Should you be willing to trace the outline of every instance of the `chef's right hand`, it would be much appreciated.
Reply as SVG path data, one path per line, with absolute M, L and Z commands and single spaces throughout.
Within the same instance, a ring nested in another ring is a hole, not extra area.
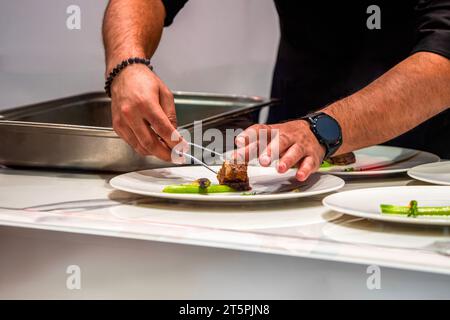
M 112 103 L 112 119 L 113 127 L 117 134 L 122 138 L 141 155 L 153 155 L 165 161 L 179 162 L 181 160 L 170 150 L 176 146 L 184 145 L 184 141 L 176 129 L 177 124 L 174 100 L 173 94 L 168 88 L 147 66 L 139 64 L 135 64 L 129 66 L 122 70 L 112 83 L 111 89 Z

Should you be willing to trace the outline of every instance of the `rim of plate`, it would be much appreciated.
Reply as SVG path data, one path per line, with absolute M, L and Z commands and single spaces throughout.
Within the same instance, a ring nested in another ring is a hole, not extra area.
M 450 182 L 448 181 L 444 181 L 437 179 L 433 179 L 425 178 L 417 174 L 421 174 L 420 173 L 416 171 L 425 168 L 434 166 L 449 164 L 450 166 L 450 161 L 446 160 L 444 161 L 422 164 L 414 167 L 408 170 L 407 173 L 410 177 L 419 181 L 421 181 L 433 184 L 444 186 L 450 186 Z
M 322 204 L 326 207 L 334 211 L 357 217 L 380 221 L 398 223 L 402 223 L 420 225 L 427 225 L 450 226 L 450 218 L 434 218 L 424 217 L 410 218 L 397 215 L 386 215 L 363 212 L 349 208 L 345 208 L 328 203 L 334 197 L 339 197 L 340 195 L 349 193 L 372 192 L 383 189 L 384 190 L 398 190 L 408 188 L 419 188 L 438 189 L 447 188 L 444 186 L 393 186 L 391 187 L 385 187 L 367 188 L 351 190 L 341 192 L 327 196 L 322 200 Z
M 109 183 L 113 188 L 131 193 L 160 198 L 179 200 L 204 201 L 211 201 L 215 202 L 224 201 L 226 202 L 231 201 L 247 202 L 254 201 L 260 201 L 281 200 L 310 197 L 321 194 L 329 193 L 340 189 L 345 186 L 345 181 L 341 178 L 335 176 L 316 173 L 322 175 L 324 179 L 333 180 L 335 181 L 335 186 L 314 191 L 300 192 L 291 192 L 272 194 L 248 195 L 243 195 L 240 193 L 227 193 L 227 195 L 222 195 L 218 194 L 210 195 L 171 193 L 148 191 L 140 191 L 125 187 L 117 183 L 118 179 L 130 173 L 125 173 L 112 178 Z M 138 172 L 149 171 L 147 170 L 140 170 Z M 170 169 L 168 168 L 159 168 L 162 169 Z
M 362 176 L 377 175 L 381 175 L 407 172 L 414 167 L 408 167 L 406 168 L 391 169 L 379 170 L 355 171 L 351 171 L 347 172 L 343 171 L 319 171 L 322 173 L 335 175 L 342 176 Z M 397 165 L 402 162 L 406 163 L 410 160 L 421 155 L 425 155 L 435 159 L 431 162 L 425 163 L 417 166 L 425 165 L 433 163 L 437 163 L 440 162 L 440 157 L 430 152 L 417 150 L 419 152 L 409 159 L 384 167 L 387 168 Z M 401 148 L 397 147 L 385 146 L 387 147 L 396 148 Z

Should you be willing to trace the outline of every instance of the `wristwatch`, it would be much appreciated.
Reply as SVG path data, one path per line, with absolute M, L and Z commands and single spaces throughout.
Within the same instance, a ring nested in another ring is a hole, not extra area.
M 342 131 L 340 126 L 338 122 L 332 117 L 322 112 L 308 114 L 300 119 L 307 121 L 310 125 L 310 129 L 315 136 L 321 145 L 325 146 L 326 152 L 323 160 L 327 159 L 335 153 L 339 148 L 342 144 Z

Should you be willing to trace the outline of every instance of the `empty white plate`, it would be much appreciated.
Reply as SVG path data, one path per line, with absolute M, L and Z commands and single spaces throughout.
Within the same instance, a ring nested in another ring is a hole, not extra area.
M 326 168 L 321 168 L 319 172 L 327 172 L 338 175 L 352 176 L 361 175 L 381 175 L 405 172 L 414 167 L 423 164 L 440 161 L 439 157 L 433 154 L 426 152 L 411 149 L 396 147 L 378 145 L 355 151 L 356 162 L 354 164 L 342 166 L 333 166 Z M 355 169 L 352 171 L 347 171 L 350 169 Z
M 450 161 L 443 162 L 433 163 L 421 165 L 408 170 L 408 175 L 413 178 L 422 181 L 435 184 L 444 185 L 450 185 Z
M 189 183 L 200 178 L 206 178 L 210 179 L 212 183 L 219 183 L 213 173 L 201 166 L 181 166 L 166 168 L 145 170 L 136 172 L 127 173 L 113 178 L 110 182 L 111 186 L 120 190 L 138 194 L 164 198 L 186 200 L 211 201 L 262 201 L 288 199 L 306 197 L 331 192 L 339 189 L 343 187 L 345 183 L 342 179 L 331 175 L 315 174 L 310 177 L 306 182 L 300 182 L 295 179 L 296 170 L 292 169 L 283 174 L 277 173 L 276 169 L 272 167 L 264 167 L 248 166 L 248 173 L 252 190 L 256 195 L 246 195 L 241 192 L 231 193 L 187 194 L 163 193 L 163 188 L 168 185 Z M 212 166 L 219 171 L 219 166 Z
M 388 187 L 363 189 L 341 192 L 328 196 L 323 200 L 323 204 L 330 209 L 339 212 L 359 217 L 383 221 L 416 224 L 439 225 L 450 226 L 450 217 L 440 216 L 421 216 L 414 218 L 401 215 L 382 214 L 380 208 L 380 204 L 390 204 L 404 206 L 408 205 L 411 200 L 416 200 L 419 206 L 450 206 L 450 187 L 438 186 L 402 186 L 400 187 Z

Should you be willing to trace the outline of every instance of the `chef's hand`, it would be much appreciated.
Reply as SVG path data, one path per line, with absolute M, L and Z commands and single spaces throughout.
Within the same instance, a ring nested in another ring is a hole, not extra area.
M 279 173 L 284 173 L 290 168 L 297 165 L 296 179 L 300 181 L 304 181 L 314 172 L 318 170 L 323 160 L 325 153 L 325 147 L 320 144 L 315 136 L 312 132 L 308 123 L 303 120 L 296 120 L 294 121 L 272 125 L 253 125 L 236 137 L 236 143 L 238 148 L 234 154 L 234 158 L 248 161 L 259 154 L 258 159 L 261 165 L 266 167 L 278 160 L 276 168 Z M 267 140 L 260 136 L 268 134 Z
M 114 80 L 111 87 L 112 105 L 112 119 L 113 127 L 117 134 L 122 138 L 141 155 L 153 155 L 165 161 L 180 161 L 172 156 L 171 148 L 184 141 L 176 129 L 177 123 L 173 94 L 167 87 L 147 66 L 138 64 L 127 66 Z

